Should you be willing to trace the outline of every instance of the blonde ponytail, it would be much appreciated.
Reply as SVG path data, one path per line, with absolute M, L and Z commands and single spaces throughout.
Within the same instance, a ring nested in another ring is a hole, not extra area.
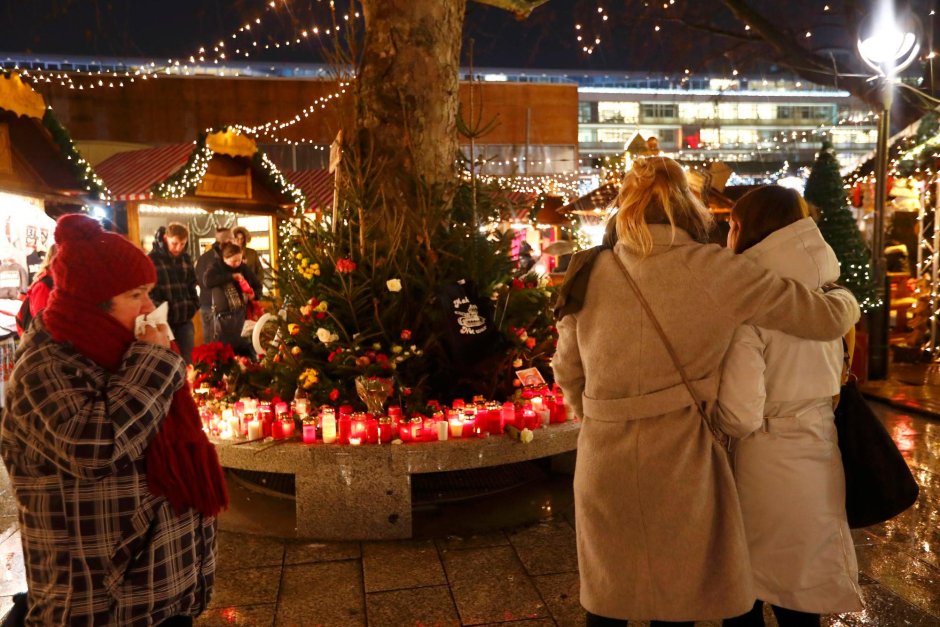
M 647 157 L 636 160 L 631 170 L 626 173 L 617 201 L 619 210 L 615 218 L 618 238 L 630 251 L 644 258 L 652 251 L 653 243 L 649 227 L 650 223 L 670 224 L 674 238 L 677 227 L 686 230 L 695 240 L 704 241 L 713 222 L 711 215 L 689 189 L 685 173 L 679 163 L 664 157 Z

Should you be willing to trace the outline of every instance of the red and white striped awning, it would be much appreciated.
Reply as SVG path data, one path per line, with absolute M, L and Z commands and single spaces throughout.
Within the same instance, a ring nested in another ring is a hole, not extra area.
M 307 212 L 322 211 L 332 207 L 334 191 L 334 174 L 325 169 L 314 169 L 312 170 L 285 170 L 283 173 L 287 180 L 302 191 L 306 199 L 306 208 Z
M 95 171 L 104 181 L 113 199 L 118 201 L 137 200 L 147 200 L 152 198 L 151 187 L 167 179 L 183 167 L 196 147 L 194 143 L 176 144 L 147 149 L 118 153 L 113 155 L 96 166 Z

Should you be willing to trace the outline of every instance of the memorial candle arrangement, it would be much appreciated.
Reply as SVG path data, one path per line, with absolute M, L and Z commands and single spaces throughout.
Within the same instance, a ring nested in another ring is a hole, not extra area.
M 310 407 L 307 398 L 295 398 L 292 404 L 280 401 L 273 404 L 244 397 L 231 406 L 215 410 L 203 406 L 200 411 L 203 428 L 209 434 L 224 439 L 259 441 L 267 439 L 290 441 L 300 440 L 307 445 L 332 445 L 339 444 L 355 446 L 388 444 L 394 442 L 413 443 L 442 441 L 501 436 L 508 431 L 515 437 L 524 430 L 531 432 L 568 420 L 561 390 L 527 390 L 522 402 L 508 401 L 501 403 L 476 397 L 470 402 L 456 398 L 448 408 L 434 401 L 427 403 L 433 412 L 431 416 L 415 415 L 405 417 L 400 406 L 392 405 L 378 413 L 355 412 L 352 405 Z M 374 409 L 380 407 L 376 399 L 370 398 Z

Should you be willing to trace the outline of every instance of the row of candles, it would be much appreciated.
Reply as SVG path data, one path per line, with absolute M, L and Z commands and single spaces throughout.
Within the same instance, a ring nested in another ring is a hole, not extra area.
M 530 430 L 568 420 L 563 397 L 559 393 L 533 397 L 523 404 L 478 401 L 468 404 L 457 398 L 450 408 L 431 403 L 435 410 L 432 416 L 404 417 L 399 406 L 388 407 L 387 415 L 378 416 L 353 410 L 351 405 L 319 407 L 313 414 L 306 399 L 297 399 L 289 406 L 285 401 L 273 404 L 246 398 L 217 414 L 205 407 L 201 411 L 204 430 L 223 439 L 261 440 L 270 437 L 276 440 L 294 439 L 299 434 L 305 444 L 347 444 L 352 445 L 389 443 L 397 438 L 404 442 L 425 442 L 503 434 L 507 426 Z

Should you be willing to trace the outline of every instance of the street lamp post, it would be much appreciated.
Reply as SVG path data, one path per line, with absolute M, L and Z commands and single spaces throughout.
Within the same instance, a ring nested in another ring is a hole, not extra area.
M 878 9 L 861 23 L 857 45 L 861 59 L 876 72 L 873 80 L 880 80 L 880 95 L 881 111 L 879 116 L 875 174 L 876 178 L 872 246 L 872 268 L 876 290 L 876 298 L 881 304 L 881 309 L 874 311 L 870 318 L 869 331 L 869 376 L 873 379 L 883 379 L 887 377 L 888 363 L 889 290 L 887 284 L 884 250 L 884 224 L 885 204 L 887 196 L 888 140 L 890 134 L 890 112 L 893 100 L 893 88 L 897 75 L 914 61 L 919 51 L 919 22 L 909 11 L 899 16 L 895 16 L 891 0 L 881 0 Z

